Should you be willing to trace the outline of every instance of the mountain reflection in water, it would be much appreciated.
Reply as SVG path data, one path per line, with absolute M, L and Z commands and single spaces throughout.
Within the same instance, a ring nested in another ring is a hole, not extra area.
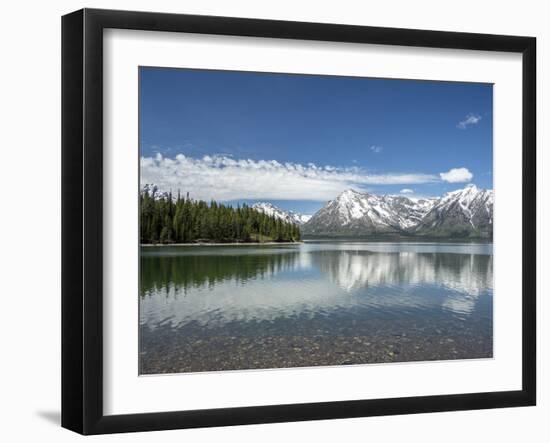
M 492 316 L 493 266 L 492 245 L 469 244 L 351 243 L 324 242 L 297 245 L 263 246 L 152 247 L 142 248 L 140 279 L 140 348 L 144 356 L 153 351 L 151 343 L 156 343 L 160 333 L 174 341 L 193 340 L 193 333 L 202 341 L 225 335 L 228 330 L 235 336 L 257 335 L 260 328 L 275 337 L 294 331 L 295 335 L 310 335 L 313 326 L 326 332 L 353 339 L 354 334 L 368 334 L 367 329 L 377 324 L 377 334 L 394 334 L 412 324 L 439 324 L 435 331 L 456 321 L 459 327 L 446 338 L 454 342 L 462 327 L 473 337 L 473 326 L 481 329 L 479 335 L 484 352 L 473 352 L 472 357 L 489 356 L 492 352 Z M 142 372 L 178 372 L 189 369 L 163 368 L 151 371 L 144 364 Z M 268 367 L 261 362 L 243 367 Z M 211 365 L 203 370 L 223 369 Z M 305 365 L 317 365 L 316 361 L 308 362 L 306 357 Z M 296 366 L 290 362 L 276 367 Z M 176 332 L 186 330 L 185 337 Z M 469 358 L 459 351 L 458 357 Z M 182 342 L 176 348 L 181 350 Z

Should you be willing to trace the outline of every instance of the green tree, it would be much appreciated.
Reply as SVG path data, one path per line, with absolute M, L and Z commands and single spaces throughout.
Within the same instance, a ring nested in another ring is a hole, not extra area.
M 289 223 L 255 210 L 245 205 L 234 207 L 222 204 L 212 200 L 209 204 L 203 201 L 190 199 L 188 192 L 183 199 L 179 190 L 175 199 L 171 192 L 161 196 L 155 187 L 140 194 L 140 242 L 145 243 L 189 243 L 197 241 L 228 242 L 273 241 L 300 241 L 300 235 L 299 226 Z

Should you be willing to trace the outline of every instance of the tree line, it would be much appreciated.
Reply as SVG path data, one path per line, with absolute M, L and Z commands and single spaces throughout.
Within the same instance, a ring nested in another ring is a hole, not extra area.
M 179 192 L 175 199 L 171 193 L 159 193 L 156 187 L 145 189 L 140 195 L 140 240 L 142 244 L 157 244 L 207 242 L 287 242 L 300 240 L 300 230 L 298 226 L 251 208 L 245 204 L 234 207 L 227 205 L 221 204 L 213 200 L 209 203 L 201 200 L 194 200 L 187 195 L 183 198 Z

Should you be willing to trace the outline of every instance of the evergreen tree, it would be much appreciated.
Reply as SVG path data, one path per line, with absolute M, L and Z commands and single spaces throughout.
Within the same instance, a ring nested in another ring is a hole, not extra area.
M 177 198 L 173 198 L 171 190 L 167 195 L 158 196 L 157 188 L 143 192 L 140 196 L 140 241 L 145 244 L 150 243 L 190 243 L 198 241 L 213 242 L 232 242 L 273 241 L 280 242 L 299 241 L 301 237 L 299 226 L 286 222 L 253 209 L 244 204 L 236 207 L 227 206 L 212 200 L 209 204 L 200 200 L 196 201 L 190 198 L 188 192 L 184 198 L 178 189 Z

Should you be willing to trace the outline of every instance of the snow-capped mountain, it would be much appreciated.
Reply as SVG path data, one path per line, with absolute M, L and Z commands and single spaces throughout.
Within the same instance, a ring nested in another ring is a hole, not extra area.
M 468 185 L 466 188 L 448 193 L 440 198 L 421 199 L 390 195 L 378 195 L 348 190 L 339 195 L 336 199 L 330 201 L 313 216 L 301 229 L 305 235 L 343 235 L 356 236 L 378 234 L 400 234 L 447 237 L 492 237 L 493 209 L 493 190 L 480 190 L 473 185 Z
M 283 210 L 272 204 L 268 202 L 259 202 L 252 205 L 251 208 L 264 213 L 270 216 L 273 216 L 286 222 L 290 222 L 299 225 L 306 223 L 311 217 L 310 215 L 306 215 L 297 213 L 292 211 L 287 211 Z
M 318 211 L 304 227 L 304 233 L 319 235 L 341 234 L 350 235 L 359 235 L 377 233 L 397 233 L 405 231 L 417 225 L 436 202 L 430 199 L 413 199 L 401 196 L 383 195 L 378 195 L 367 193 L 363 193 L 353 190 L 346 190 L 335 199 L 328 202 L 323 208 Z
M 394 215 L 394 219 L 401 230 L 407 230 L 417 225 L 433 207 L 436 203 L 438 199 L 430 198 L 410 198 L 402 196 L 388 195 L 381 197 L 389 209 Z
M 471 184 L 462 189 L 445 194 L 413 229 L 413 233 L 441 236 L 470 236 L 474 235 L 482 237 L 492 236 L 493 224 L 493 214 L 494 194 L 492 190 L 479 189 L 475 185 Z
M 148 194 L 154 198 L 155 200 L 159 200 L 163 198 L 169 198 L 170 193 L 163 191 L 161 191 L 156 184 L 144 184 L 141 188 L 141 194 Z M 174 198 L 174 196 L 171 197 Z

